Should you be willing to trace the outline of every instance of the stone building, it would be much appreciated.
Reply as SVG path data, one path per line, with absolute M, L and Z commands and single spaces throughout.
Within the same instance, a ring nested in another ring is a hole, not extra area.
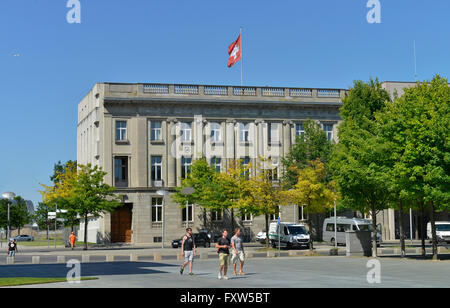
M 117 188 L 117 193 L 123 196 L 124 205 L 113 213 L 89 222 L 88 238 L 89 242 L 123 242 L 161 245 L 163 230 L 165 245 L 169 245 L 171 240 L 181 237 L 188 225 L 196 232 L 203 228 L 217 233 L 221 228 L 231 227 L 229 213 L 207 213 L 206 224 L 201 208 L 189 205 L 186 211 L 169 196 L 164 199 L 164 211 L 162 210 L 163 198 L 157 194 L 157 190 L 165 190 L 171 193 L 179 186 L 194 160 L 199 157 L 204 157 L 219 170 L 224 170 L 229 159 L 242 159 L 244 163 L 255 164 L 259 156 L 271 158 L 273 163 L 273 180 L 277 182 L 280 171 L 280 158 L 286 154 L 298 135 L 302 133 L 302 123 L 308 119 L 316 120 L 326 132 L 329 139 L 337 141 L 337 127 L 340 122 L 339 109 L 348 90 L 340 89 L 278 88 L 268 87 L 161 84 L 134 84 L 100 83 L 95 85 L 78 105 L 77 160 L 80 164 L 100 165 L 107 173 L 106 182 Z M 381 225 L 384 240 L 398 239 L 398 212 L 390 209 L 379 213 L 377 220 Z M 253 239 L 257 233 L 265 228 L 264 217 L 253 217 L 236 213 L 235 225 L 243 228 L 246 239 Z M 282 221 L 300 222 L 304 219 L 302 208 L 295 206 L 279 208 Z M 395 93 L 400 97 L 404 92 L 404 88 L 416 86 L 414 82 L 385 82 L 381 85 L 393 97 Z M 417 239 L 418 229 L 418 214 L 412 213 L 413 233 Z M 408 234 L 410 217 L 404 214 L 405 229 Z M 446 212 L 438 215 L 437 219 L 448 220 L 450 215 Z M 79 232 L 79 239 L 83 240 L 84 232 Z M 80 230 L 84 231 L 83 223 Z
M 280 158 L 286 154 L 298 135 L 302 133 L 302 123 L 308 119 L 316 120 L 326 132 L 329 139 L 336 139 L 338 125 L 340 121 L 339 109 L 348 90 L 342 89 L 321 89 L 161 84 L 134 84 L 100 83 L 95 85 L 78 105 L 77 160 L 80 164 L 100 165 L 107 173 L 106 182 L 116 187 L 117 193 L 123 196 L 124 206 L 112 213 L 104 215 L 101 219 L 90 222 L 88 240 L 92 242 L 128 242 L 134 244 L 150 244 L 161 245 L 163 221 L 165 246 L 183 234 L 187 224 L 195 231 L 206 229 L 217 232 L 220 228 L 231 226 L 228 213 L 207 213 L 208 218 L 205 226 L 202 209 L 191 205 L 184 210 L 168 196 L 164 200 L 164 218 L 162 209 L 163 199 L 156 191 L 163 190 L 173 193 L 176 186 L 180 186 L 183 178 L 196 158 L 203 156 L 219 170 L 223 170 L 230 159 L 242 159 L 245 164 L 250 162 L 254 165 L 259 156 L 272 158 L 273 180 L 277 182 L 280 171 Z M 242 227 L 247 239 L 251 239 L 265 227 L 264 217 L 251 217 L 247 215 L 235 214 L 235 225 Z M 302 218 L 301 207 L 281 207 L 280 214 L 283 221 L 299 222 Z M 81 241 L 84 233 L 79 232 Z

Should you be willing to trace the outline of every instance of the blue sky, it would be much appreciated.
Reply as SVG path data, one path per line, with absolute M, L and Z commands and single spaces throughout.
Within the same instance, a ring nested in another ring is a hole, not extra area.
M 221 1 L 81 0 L 81 24 L 69 24 L 66 19 L 67 11 L 67 0 L 1 0 L 0 5 L 0 110 L 3 132 L 0 144 L 0 192 L 12 191 L 36 203 L 40 201 L 39 182 L 48 184 L 55 162 L 76 159 L 76 138 L 77 104 L 96 82 L 146 82 L 224 84 L 240 84 L 240 65 L 227 69 L 227 47 L 238 37 L 239 27 L 243 26 L 244 83 L 248 85 L 273 86 L 349 88 L 356 79 L 368 80 L 371 76 L 386 80 L 414 81 L 413 41 L 416 40 L 418 79 L 431 79 L 437 72 L 448 78 L 450 74 L 450 18 L 450 1 L 381 0 L 381 24 L 369 24 L 366 19 L 368 11 L 367 0 L 336 1 L 332 0 L 252 1 Z

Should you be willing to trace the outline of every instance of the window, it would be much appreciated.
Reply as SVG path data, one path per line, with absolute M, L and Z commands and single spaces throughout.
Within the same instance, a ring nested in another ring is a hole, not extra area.
M 269 220 L 270 219 L 272 221 L 276 221 L 278 218 L 280 214 L 280 209 L 279 205 L 276 209 L 275 213 L 274 214 L 270 214 Z
M 193 208 L 192 204 L 188 204 L 187 209 L 186 211 L 186 207 L 181 210 L 182 212 L 182 220 L 183 222 L 187 222 L 186 215 L 188 215 L 189 221 L 190 222 L 194 221 L 193 220 Z
M 250 159 L 249 157 L 245 157 L 242 161 L 243 166 L 248 168 L 246 171 L 245 170 L 243 175 L 248 179 L 250 172 L 250 168 L 249 168 L 248 167 L 250 163 Z
M 272 157 L 269 161 L 269 165 L 266 171 L 267 179 L 271 181 L 278 181 L 278 174 L 279 176 L 278 167 L 278 162 L 276 159 L 272 159 Z
M 161 181 L 162 179 L 162 157 L 160 156 L 152 156 L 151 159 L 151 177 L 152 181 Z
M 219 211 L 211 211 L 211 221 L 222 221 L 222 210 L 217 210 Z
M 328 225 L 327 223 L 326 230 L 328 232 L 334 232 L 334 224 L 329 223 Z
M 325 124 L 324 123 L 323 128 L 327 135 L 328 141 L 332 141 L 333 137 L 333 125 L 329 124 Z
M 268 126 L 268 143 L 275 143 L 279 142 L 279 124 L 277 123 L 269 123 Z
M 188 157 L 182 157 L 182 164 L 181 169 L 182 167 L 181 174 L 181 178 L 186 179 L 189 173 L 190 173 L 190 169 L 192 164 L 192 158 Z
M 216 172 L 221 172 L 221 158 L 216 157 L 212 157 L 214 158 L 211 158 L 211 166 L 213 166 L 213 168 L 214 168 Z
M 304 136 L 305 132 L 303 126 L 303 125 L 301 122 L 300 124 L 296 124 L 296 135 L 302 137 Z
M 127 122 L 125 121 L 116 121 L 116 141 L 127 141 Z
M 221 129 L 220 124 L 216 123 L 211 123 L 210 126 L 211 142 L 217 142 L 221 141 Z
M 181 123 L 181 141 L 191 141 L 191 124 L 189 123 Z
M 152 222 L 162 222 L 162 206 L 163 198 L 154 197 L 156 198 L 152 198 Z
M 351 229 L 351 225 L 349 224 L 337 224 L 337 232 L 345 232 L 350 230 Z
M 246 123 L 248 124 L 240 124 L 240 141 L 243 142 L 248 142 L 249 140 L 249 126 L 250 124 Z
M 241 213 L 241 219 L 243 222 L 247 222 L 252 221 L 252 214 L 245 210 Z
M 118 187 L 128 187 L 128 157 L 117 157 L 115 158 L 114 159 L 114 172 L 115 186 Z
M 151 140 L 154 141 L 161 141 L 162 139 L 162 129 L 161 122 L 157 121 L 152 121 L 151 124 Z

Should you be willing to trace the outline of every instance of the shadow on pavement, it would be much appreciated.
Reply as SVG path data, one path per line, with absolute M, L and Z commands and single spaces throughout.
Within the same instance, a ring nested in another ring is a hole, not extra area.
M 81 277 L 89 277 L 113 275 L 135 275 L 144 274 L 167 273 L 167 272 L 159 270 L 151 269 L 153 267 L 173 267 L 178 265 L 172 265 L 153 262 L 100 262 L 96 263 L 81 263 Z M 65 278 L 69 271 L 74 267 L 66 267 L 66 264 L 42 264 L 40 265 L 28 265 L 0 266 L 0 278 L 22 277 L 39 278 Z
M 390 255 L 386 256 L 378 256 L 381 258 L 385 258 L 409 260 L 427 260 L 431 261 L 432 259 L 432 255 L 428 255 L 425 257 L 424 257 L 421 255 L 407 255 L 403 258 L 399 255 Z M 450 254 L 444 254 L 442 255 L 438 255 L 438 260 L 442 261 L 446 261 L 450 260 Z

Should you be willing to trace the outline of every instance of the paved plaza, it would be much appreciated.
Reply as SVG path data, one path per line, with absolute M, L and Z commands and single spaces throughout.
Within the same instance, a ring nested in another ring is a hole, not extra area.
M 102 262 L 81 264 L 81 276 L 86 277 L 98 277 L 98 280 L 84 281 L 78 284 L 61 283 L 31 286 L 38 288 L 58 287 L 65 288 L 96 288 L 100 287 L 139 288 L 260 288 L 357 287 L 407 287 L 424 288 L 449 287 L 450 265 L 449 261 L 402 260 L 391 258 L 380 258 L 381 270 L 381 284 L 371 284 L 367 282 L 367 275 L 370 270 L 366 265 L 370 258 L 354 257 L 284 257 L 274 258 L 248 259 L 245 268 L 246 276 L 240 277 L 233 277 L 231 271 L 228 275 L 230 280 L 217 280 L 218 266 L 218 260 L 197 260 L 194 264 L 194 276 L 180 275 L 179 271 L 180 261 L 142 262 Z M 0 277 L 66 277 L 69 270 L 64 264 L 42 264 L 40 265 L 26 265 L 0 266 Z

